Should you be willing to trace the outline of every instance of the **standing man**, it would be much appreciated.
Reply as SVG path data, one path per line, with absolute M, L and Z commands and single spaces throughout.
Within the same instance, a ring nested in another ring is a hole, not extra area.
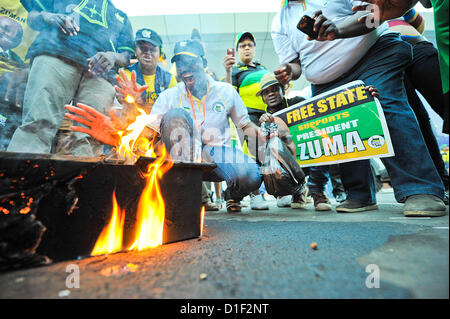
M 253 34 L 249 32 L 241 32 L 236 39 L 236 50 L 240 60 L 237 64 L 234 56 L 230 55 L 226 55 L 223 62 L 226 72 L 225 81 L 231 84 L 235 87 L 247 108 L 250 119 L 254 124 L 259 125 L 259 118 L 265 111 L 266 106 L 261 97 L 256 95 L 260 88 L 259 84 L 263 75 L 269 71 L 258 62 L 254 61 L 256 50 L 256 43 Z M 251 195 L 251 200 L 250 205 L 253 210 L 266 210 L 269 208 L 267 203 L 263 199 L 258 190 L 254 190 Z M 249 144 L 245 137 L 238 129 L 238 133 L 243 149 L 246 154 L 252 156 L 251 154 L 257 155 L 257 145 L 253 147 Z
M 433 8 L 436 40 L 439 53 L 439 60 L 441 76 L 442 88 L 444 95 L 444 120 L 443 133 L 449 134 L 449 0 L 420 0 L 421 4 L 426 8 Z M 380 23 L 387 20 L 397 18 L 405 14 L 407 11 L 415 6 L 419 0 L 365 0 L 366 4 L 358 5 L 353 7 L 353 11 L 363 11 L 372 9 L 369 4 L 373 5 L 378 9 L 372 13 L 365 12 L 360 19 L 360 21 L 374 21 Z
M 34 29 L 40 32 L 27 53 L 32 62 L 24 100 L 22 125 L 16 130 L 8 147 L 9 152 L 50 153 L 53 140 L 64 116 L 64 105 L 73 101 L 87 103 L 104 113 L 113 103 L 115 92 L 114 87 L 105 79 L 108 72 L 117 67 L 125 67 L 129 65 L 129 54 L 132 53 L 133 39 L 131 25 L 126 14 L 116 8 L 110 0 L 65 0 L 61 1 L 45 0 L 38 1 L 22 0 L 24 7 L 29 11 L 28 24 Z M 72 154 L 76 156 L 97 156 L 103 154 L 103 145 L 94 140 L 87 135 L 75 132 Z
M 363 13 L 353 13 L 352 8 L 357 1 L 349 0 L 330 1 L 325 4 L 321 1 L 312 0 L 302 3 L 288 1 L 275 18 L 272 25 L 272 37 L 282 65 L 276 72 L 278 80 L 282 83 L 297 79 L 303 72 L 312 85 L 313 96 L 317 95 L 354 80 L 362 80 L 368 85 L 374 85 L 380 92 L 380 102 L 383 108 L 396 156 L 383 159 L 391 179 L 397 201 L 404 204 L 404 216 L 445 216 L 444 187 L 427 149 L 415 116 L 408 103 L 403 84 L 404 70 L 412 58 L 412 50 L 409 44 L 401 40 L 398 34 L 389 31 L 388 26 L 384 24 L 377 28 L 367 26 L 359 21 Z M 335 209 L 339 212 L 357 212 L 362 207 L 376 206 L 375 185 L 369 162 L 366 160 L 340 164 L 341 177 L 348 193 L 348 199 Z M 304 15 L 312 16 L 315 20 L 314 29 L 318 34 L 316 41 L 297 29 L 298 21 Z

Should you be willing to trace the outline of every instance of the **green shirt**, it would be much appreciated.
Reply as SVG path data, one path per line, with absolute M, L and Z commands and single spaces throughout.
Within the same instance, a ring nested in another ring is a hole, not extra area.
M 449 0 L 431 0 L 434 12 L 435 30 L 437 46 L 438 46 L 440 67 L 442 84 L 443 88 L 443 94 L 448 93 L 449 89 Z
M 256 96 L 256 94 L 260 89 L 260 82 L 263 75 L 269 72 L 265 67 L 258 63 L 254 62 L 254 66 L 246 65 L 240 62 L 232 68 L 232 82 L 233 86 L 237 89 L 240 96 L 247 108 L 249 113 L 265 113 L 266 104 L 262 101 L 261 97 Z

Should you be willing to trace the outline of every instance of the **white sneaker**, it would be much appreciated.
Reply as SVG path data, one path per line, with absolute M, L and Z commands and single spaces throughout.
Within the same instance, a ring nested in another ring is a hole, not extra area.
M 250 206 L 252 210 L 268 210 L 269 208 L 269 207 L 266 201 L 264 201 L 261 195 L 255 195 L 251 194 Z
M 286 207 L 291 207 L 292 197 L 292 195 L 287 195 L 285 196 L 281 196 L 277 198 L 277 207 L 281 208 Z

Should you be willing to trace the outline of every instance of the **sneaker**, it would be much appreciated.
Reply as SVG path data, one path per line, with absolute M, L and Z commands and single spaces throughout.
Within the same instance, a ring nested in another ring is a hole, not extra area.
M 286 207 L 291 207 L 292 199 L 292 195 L 288 195 L 286 196 L 281 196 L 277 198 L 277 207 L 281 208 Z
M 226 204 L 227 212 L 232 213 L 241 212 L 241 209 L 240 202 L 236 201 L 232 199 L 230 199 L 226 201 Z
M 340 213 L 354 213 L 373 210 L 377 210 L 378 206 L 375 204 L 365 204 L 355 201 L 349 200 L 345 200 L 343 203 L 336 207 L 336 211 Z
M 292 198 L 291 208 L 294 209 L 305 209 L 307 204 L 305 200 L 306 195 L 302 192 L 303 193 L 294 194 Z
M 314 203 L 315 210 L 318 211 L 330 211 L 332 208 L 331 204 L 327 196 L 322 192 L 320 193 L 312 193 L 311 195 L 313 199 Z
M 252 210 L 268 210 L 269 208 L 269 207 L 267 203 L 262 197 L 262 195 L 255 195 L 251 194 L 250 206 Z
M 220 208 L 221 207 L 216 204 L 210 201 L 207 202 L 202 204 L 205 208 L 206 211 L 218 211 Z
M 341 203 L 345 201 L 347 197 L 347 194 L 344 192 L 339 192 L 339 193 L 335 195 L 335 199 L 337 203 L 338 202 Z
M 216 198 L 215 201 L 215 205 L 219 207 L 219 209 L 221 209 L 224 202 L 221 198 Z
M 419 216 L 422 217 L 431 217 L 446 216 L 446 208 L 444 202 L 439 198 L 435 196 L 426 194 L 420 194 L 408 197 L 405 203 L 404 208 L 404 216 L 409 217 Z

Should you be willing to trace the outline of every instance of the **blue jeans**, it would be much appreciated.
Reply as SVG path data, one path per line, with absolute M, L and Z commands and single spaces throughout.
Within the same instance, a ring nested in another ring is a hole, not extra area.
M 228 146 L 216 146 L 202 145 L 202 159 L 207 162 L 215 163 L 218 167 L 209 173 L 204 173 L 203 181 L 217 182 L 226 181 L 228 188 L 225 192 L 227 199 L 232 199 L 236 201 L 240 201 L 252 191 L 260 187 L 262 180 L 259 167 L 255 160 L 244 154 L 241 150 Z M 161 137 L 168 151 L 174 160 L 178 160 L 189 161 L 193 159 L 192 151 L 194 147 L 193 137 L 198 137 L 197 131 L 193 124 L 191 116 L 183 109 L 172 109 L 164 115 L 161 124 Z
M 403 83 L 405 69 L 412 60 L 412 47 L 407 43 L 401 40 L 398 34 L 388 34 L 379 38 L 368 52 L 350 71 L 331 83 L 316 85 L 311 86 L 314 96 L 352 81 L 361 79 L 367 85 L 373 85 L 379 90 L 380 100 L 387 122 L 394 150 L 396 156 L 382 159 L 390 176 L 396 200 L 401 203 L 405 201 L 407 197 L 418 194 L 427 194 L 434 195 L 442 199 L 444 195 L 444 187 L 428 151 L 416 118 L 408 103 L 406 92 Z M 348 194 L 348 199 L 370 204 L 376 202 L 376 192 L 369 161 L 365 160 L 340 164 L 341 177 Z
M 322 193 L 325 189 L 325 185 L 327 184 L 329 177 L 329 168 L 328 164 L 323 166 L 314 166 L 310 167 L 310 169 L 307 184 L 309 190 L 309 194 L 318 193 Z

